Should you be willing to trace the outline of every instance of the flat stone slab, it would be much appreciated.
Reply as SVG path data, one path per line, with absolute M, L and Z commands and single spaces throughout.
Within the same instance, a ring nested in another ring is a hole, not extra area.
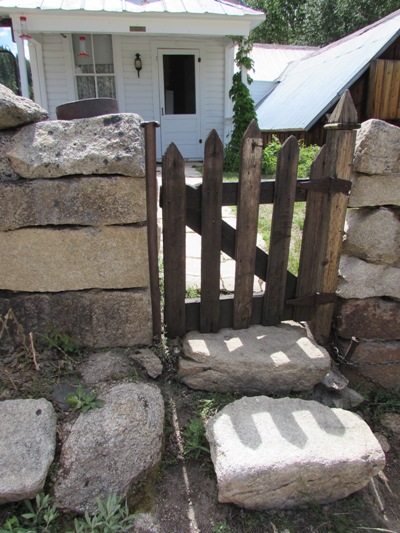
M 385 175 L 370 175 L 356 174 L 352 179 L 352 187 L 349 199 L 349 207 L 377 206 L 396 205 L 400 205 L 400 173 Z
M 18 127 L 22 125 L 45 120 L 48 118 L 48 112 L 30 99 L 15 95 L 13 91 L 12 91 L 0 83 L 0 130 Z
M 276 399 L 260 396 L 251 398 L 243 398 L 227 406 L 209 421 L 206 428 L 206 435 L 210 444 L 212 460 L 216 471 L 220 503 L 231 503 L 250 509 L 292 508 L 303 504 L 327 503 L 343 498 L 365 486 L 371 478 L 381 471 L 385 464 L 385 456 L 379 443 L 366 423 L 356 414 L 340 409 L 331 409 L 316 402 L 290 398 Z
M 12 139 L 10 150 L 6 154 L 11 161 L 12 166 L 16 173 L 25 178 L 31 179 L 44 178 L 53 178 L 71 175 L 88 175 L 117 174 L 136 177 L 144 177 L 144 153 L 143 132 L 140 126 L 142 119 L 137 114 L 125 113 L 68 121 L 50 121 L 31 124 L 21 129 Z
M 49 468 L 54 458 L 56 443 L 56 427 L 57 417 L 51 403 L 44 399 L 33 400 L 28 399 L 0 401 L 0 504 L 34 498 L 43 489 Z
M 285 323 L 277 327 L 254 326 L 246 330 L 223 329 L 218 333 L 202 334 L 198 332 L 191 332 L 184 338 L 183 345 L 184 354 L 179 360 L 179 377 L 182 382 L 193 389 L 224 392 L 233 392 L 257 394 L 262 393 L 285 393 L 308 390 L 323 379 L 330 369 L 330 355 L 313 340 L 308 338 L 305 328 L 299 325 Z
M 55 292 L 88 289 L 119 289 L 148 287 L 149 281 L 149 274 L 147 250 L 147 227 L 125 226 L 104 226 L 95 228 L 91 227 L 54 229 L 50 228 L 26 228 L 13 231 L 0 232 L 0 249 L 8 250 L 2 259 L 2 267 L 0 271 L 0 285 L 4 290 L 35 292 Z
M 148 473 L 158 465 L 161 459 L 164 422 L 164 407 L 162 395 L 158 388 L 141 383 L 125 383 L 113 387 L 109 392 L 99 396 L 104 402 L 104 406 L 80 415 L 62 447 L 59 470 L 54 488 L 56 506 L 77 512 L 94 512 L 97 498 L 103 499 L 110 494 L 115 494 L 125 499 L 134 485 L 144 482 Z

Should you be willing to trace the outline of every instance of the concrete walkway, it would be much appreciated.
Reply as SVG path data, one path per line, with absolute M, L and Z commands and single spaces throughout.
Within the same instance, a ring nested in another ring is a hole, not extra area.
M 186 289 L 199 289 L 201 285 L 201 236 L 196 233 L 188 227 L 186 229 Z M 221 270 L 220 289 L 224 292 L 233 292 L 235 281 L 235 261 L 221 251 Z M 186 184 L 194 185 L 202 181 L 202 177 L 199 171 L 194 168 L 192 163 L 186 163 L 185 168 Z M 222 219 L 233 227 L 236 227 L 236 215 L 229 206 L 222 206 Z M 265 288 L 265 284 L 260 282 L 255 276 L 253 290 L 258 293 Z M 259 234 L 257 242 L 258 246 L 265 249 L 265 243 Z M 162 226 L 162 210 L 159 209 L 158 215 L 160 229 Z M 157 167 L 157 174 L 161 185 L 161 167 Z M 161 254 L 162 252 L 162 238 L 161 240 Z

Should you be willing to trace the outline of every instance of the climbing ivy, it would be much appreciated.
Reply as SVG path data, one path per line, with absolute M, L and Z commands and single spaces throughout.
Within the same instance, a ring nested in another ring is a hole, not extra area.
M 242 81 L 241 69 L 244 67 L 248 70 L 252 69 L 253 62 L 249 55 L 252 48 L 252 42 L 242 38 L 233 38 L 234 42 L 238 45 L 238 51 L 235 58 L 235 63 L 240 70 L 233 75 L 232 84 L 229 95 L 233 103 L 233 131 L 230 141 L 226 147 L 224 165 L 225 170 L 235 171 L 239 170 L 241 140 L 248 126 L 252 120 L 256 118 L 255 106 L 248 87 Z M 247 74 L 247 80 L 250 85 L 252 78 Z

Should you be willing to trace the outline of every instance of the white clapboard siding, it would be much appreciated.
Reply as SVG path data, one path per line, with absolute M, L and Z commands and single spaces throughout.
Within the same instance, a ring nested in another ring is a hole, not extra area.
M 61 34 L 43 34 L 43 62 L 46 85 L 49 111 L 50 115 L 50 119 L 56 119 L 55 110 L 58 105 L 71 101 L 75 97 L 71 92 L 71 87 L 73 87 L 72 73 L 70 68 L 71 60 L 66 53 L 69 49 L 68 44 L 65 39 Z
M 205 68 L 205 73 L 206 83 L 204 84 L 206 92 L 205 96 L 204 125 L 206 135 L 215 128 L 223 143 L 224 119 L 225 83 L 225 47 L 226 43 L 215 40 L 208 43 L 206 47 Z

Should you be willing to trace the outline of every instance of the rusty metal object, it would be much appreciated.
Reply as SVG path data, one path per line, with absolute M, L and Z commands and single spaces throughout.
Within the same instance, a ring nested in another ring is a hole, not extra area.
M 57 120 L 69 120 L 94 117 L 104 115 L 120 113 L 117 100 L 112 98 L 93 98 L 91 99 L 84 99 L 66 103 L 56 107 Z
M 158 237 L 157 214 L 157 205 L 158 187 L 156 171 L 156 129 L 160 124 L 154 120 L 149 122 L 143 122 L 140 126 L 144 128 L 145 146 L 146 186 L 147 226 L 150 286 L 153 328 L 153 337 L 158 342 L 161 338 L 161 313 L 160 290 L 158 260 Z

